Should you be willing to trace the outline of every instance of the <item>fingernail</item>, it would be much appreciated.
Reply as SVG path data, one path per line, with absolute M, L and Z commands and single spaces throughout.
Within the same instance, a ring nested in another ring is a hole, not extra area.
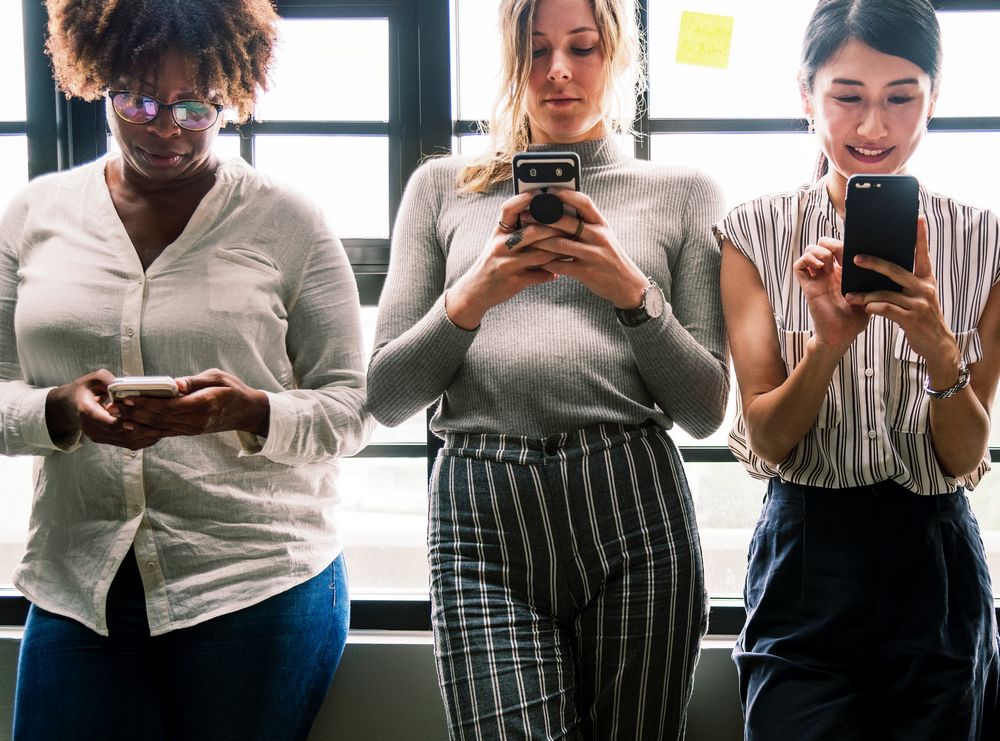
M 132 407 L 136 404 L 135 403 L 134 401 L 130 399 L 126 399 L 122 401 L 124 405 Z
M 859 255 L 854 257 L 855 264 L 860 264 L 865 262 L 866 261 L 866 257 L 862 255 Z
M 134 430 L 134 426 L 130 423 L 129 422 L 125 422 L 124 424 L 123 422 L 123 428 L 130 431 Z

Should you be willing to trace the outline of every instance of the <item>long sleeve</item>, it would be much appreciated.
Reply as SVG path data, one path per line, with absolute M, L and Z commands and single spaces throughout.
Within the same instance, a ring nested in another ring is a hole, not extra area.
M 270 404 L 270 422 L 267 439 L 260 445 L 257 436 L 243 433 L 244 453 L 255 452 L 277 463 L 293 465 L 354 454 L 366 444 L 374 424 L 365 406 L 365 380 L 363 366 L 359 301 L 355 280 L 343 247 L 336 237 L 324 230 L 318 237 L 306 264 L 301 283 L 289 312 L 286 351 L 292 363 L 296 389 L 268 393 Z
M 683 243 L 670 265 L 671 283 L 665 290 L 669 298 L 669 305 L 661 317 L 625 331 L 643 379 L 660 408 L 695 437 L 705 437 L 718 428 L 724 416 L 729 388 L 728 358 L 719 286 L 720 251 L 712 233 L 712 224 L 720 217 L 723 207 L 721 194 L 717 185 L 707 177 L 696 173 L 690 177 L 689 193 L 683 214 Z
M 0 454 L 9 455 L 29 454 L 34 455 L 48 455 L 58 450 L 71 451 L 79 447 L 80 433 L 69 439 L 56 442 L 51 439 L 46 423 L 45 410 L 46 401 L 50 388 L 36 388 L 23 381 L 17 346 L 15 327 L 15 313 L 17 305 L 19 257 L 23 226 L 30 200 L 23 191 L 10 205 L 0 221 Z
M 388 426 L 397 425 L 436 401 L 448 387 L 477 334 L 457 327 L 446 316 L 443 293 L 446 286 L 447 256 L 437 236 L 436 225 L 444 189 L 456 187 L 448 171 L 432 160 L 415 172 L 407 186 L 397 217 L 393 234 L 389 272 L 380 302 L 374 349 L 368 372 L 369 407 L 376 419 Z

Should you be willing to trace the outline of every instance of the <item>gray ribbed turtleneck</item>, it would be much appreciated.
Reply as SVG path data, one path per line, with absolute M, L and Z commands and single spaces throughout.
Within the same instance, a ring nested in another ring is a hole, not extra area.
M 722 200 L 715 182 L 692 170 L 650 163 L 624 156 L 610 138 L 569 145 L 535 146 L 531 149 L 572 150 L 581 155 L 583 191 L 595 202 L 625 251 L 663 290 L 669 304 L 662 316 L 633 329 L 618 324 L 612 305 L 569 277 L 527 289 L 487 313 L 477 331 L 466 331 L 450 323 L 444 309 L 443 294 L 473 263 L 495 229 L 501 203 L 513 194 L 509 180 L 481 194 L 459 193 L 455 181 L 465 162 L 453 157 L 429 160 L 415 172 L 407 187 L 394 227 L 390 268 L 380 302 L 374 352 L 368 375 L 369 408 L 379 421 L 392 427 L 442 397 L 431 427 L 436 432 L 483 432 L 538 436 L 569 431 L 600 422 L 638 423 L 651 418 L 668 427 L 674 420 L 694 436 L 703 437 L 718 427 L 724 414 L 729 378 L 719 291 L 719 251 L 710 226 L 722 216 Z

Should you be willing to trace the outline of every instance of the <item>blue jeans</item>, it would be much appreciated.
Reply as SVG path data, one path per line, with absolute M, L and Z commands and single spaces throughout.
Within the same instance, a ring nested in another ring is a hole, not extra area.
M 964 492 L 927 496 L 914 495 L 891 481 L 856 489 L 826 490 L 772 479 L 763 513 L 753 538 L 745 594 L 748 617 L 734 653 L 739 673 L 748 740 L 845 741 L 972 741 L 980 738 L 985 704 L 991 701 L 989 682 L 997 666 L 997 634 L 991 584 L 979 529 Z
M 71 619 L 31 606 L 20 651 L 15 701 L 13 738 L 17 741 L 152 741 L 199 740 L 280 741 L 306 738 L 340 660 L 346 640 L 350 607 L 343 555 L 311 580 L 248 608 L 156 637 L 149 636 L 141 578 L 131 552 L 116 575 L 108 597 L 109 637 L 102 637 Z

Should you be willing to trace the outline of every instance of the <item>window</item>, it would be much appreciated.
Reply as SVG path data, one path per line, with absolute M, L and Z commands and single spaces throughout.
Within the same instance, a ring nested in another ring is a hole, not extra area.
M 320 202 L 345 245 L 358 282 L 367 350 L 373 341 L 377 302 L 388 263 L 390 233 L 403 187 L 422 157 L 450 149 L 472 155 L 486 145 L 475 124 L 489 116 L 499 61 L 495 0 L 279 0 L 282 41 L 270 91 L 260 101 L 257 120 L 225 129 L 217 144 L 224 157 L 240 155 L 261 169 L 296 184 Z M 808 179 L 817 150 L 802 121 L 795 75 L 801 37 L 812 3 L 788 0 L 691 0 L 682 4 L 642 0 L 649 45 L 650 83 L 647 112 L 636 124 L 644 136 L 619 142 L 640 157 L 697 166 L 719 180 L 729 207 L 768 190 L 788 189 Z M 426 487 L 428 450 L 425 415 L 421 414 L 396 429 L 379 428 L 366 451 L 341 463 L 341 524 L 355 597 L 411 595 L 418 609 L 396 627 L 420 627 L 426 618 Z M 983 82 L 991 41 L 1000 34 L 1000 2 L 967 1 L 940 13 L 947 53 L 940 102 L 929 134 L 911 167 L 931 187 L 978 204 L 1000 208 L 1000 189 L 982 163 L 995 161 L 1000 153 L 1000 90 Z M 101 104 L 66 103 L 53 97 L 47 59 L 40 49 L 23 48 L 22 26 L 40 39 L 45 17 L 40 3 L 0 3 L 0 63 L 7 72 L 0 87 L 0 208 L 34 174 L 79 164 L 110 148 Z M 675 437 L 686 459 L 701 528 L 709 590 L 713 597 L 737 597 L 741 594 L 748 541 L 764 491 L 763 484 L 750 478 L 725 448 L 732 407 L 722 429 L 705 441 L 693 440 L 676 430 Z M 28 458 L 0 458 L 0 478 L 5 494 L 0 505 L 0 584 L 7 583 L 23 551 L 31 499 L 32 461 Z M 676 54 L 684 10 L 733 17 L 732 43 L 725 68 L 678 64 Z M 1000 473 L 994 471 L 972 497 L 998 585 L 1000 565 Z M 1000 461 L 1000 424 L 990 438 Z M 714 631 L 735 632 L 739 625 L 725 627 L 713 617 Z

